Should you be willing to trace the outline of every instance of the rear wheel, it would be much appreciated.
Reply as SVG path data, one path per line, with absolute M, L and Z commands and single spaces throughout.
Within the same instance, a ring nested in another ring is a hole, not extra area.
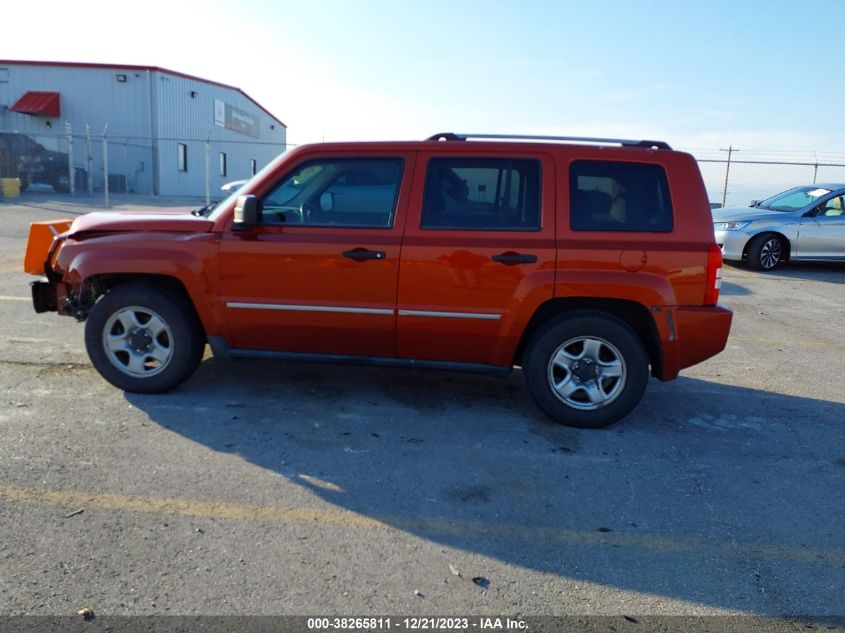
M 641 399 L 647 383 L 649 373 L 648 358 L 639 337 L 623 322 L 602 312 L 577 312 L 552 322 L 536 333 L 529 344 L 525 358 L 524 374 L 529 392 L 540 409 L 556 421 L 572 426 L 593 428 L 607 426 L 627 415 Z
M 169 390 L 182 383 L 195 371 L 202 357 L 204 342 L 199 325 L 190 307 L 181 296 L 146 283 L 128 283 L 112 289 L 94 305 L 86 322 L 85 337 L 86 348 L 93 365 L 106 380 L 120 389 L 138 393 L 156 393 Z
M 785 257 L 786 253 L 786 247 L 783 240 L 780 236 L 772 234 L 764 234 L 755 237 L 751 241 L 748 248 L 747 257 L 748 264 L 754 269 L 764 271 L 769 271 L 774 270 Z

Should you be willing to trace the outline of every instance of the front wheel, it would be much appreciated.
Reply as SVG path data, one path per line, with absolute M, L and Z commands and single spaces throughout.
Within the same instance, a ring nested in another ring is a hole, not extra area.
M 204 342 L 200 327 L 189 305 L 178 295 L 145 283 L 128 283 L 117 287 L 106 294 L 94 305 L 86 322 L 85 343 L 92 364 L 107 381 L 122 390 L 138 393 L 159 393 L 173 388 L 185 381 L 196 369 L 202 357 Z
M 640 339 L 625 323 L 609 315 L 595 312 L 581 311 L 554 321 L 536 333 L 527 347 L 524 366 L 524 374 L 529 392 L 539 408 L 554 420 L 570 426 L 593 428 L 603 427 L 617 421 L 629 413 L 642 398 L 649 376 L 648 358 Z
M 784 258 L 786 249 L 784 242 L 778 235 L 770 234 L 765 234 L 754 237 L 751 241 L 748 248 L 747 257 L 748 264 L 754 269 L 762 271 L 770 271 L 775 269 Z

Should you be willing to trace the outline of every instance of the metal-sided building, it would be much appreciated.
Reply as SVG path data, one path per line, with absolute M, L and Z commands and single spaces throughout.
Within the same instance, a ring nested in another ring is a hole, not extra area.
M 286 148 L 286 125 L 239 88 L 157 67 L 98 64 L 0 60 L 0 151 L 16 156 L 23 186 L 50 186 L 59 191 L 69 190 L 72 172 L 74 191 L 102 191 L 108 174 L 109 190 L 147 194 L 219 197 L 219 187 L 226 182 L 247 178 Z

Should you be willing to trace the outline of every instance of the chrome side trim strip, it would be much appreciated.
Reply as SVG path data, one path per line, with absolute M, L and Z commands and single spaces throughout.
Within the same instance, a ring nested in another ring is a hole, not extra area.
M 328 306 L 301 305 L 295 304 L 272 304 L 240 302 L 227 302 L 226 307 L 236 309 L 256 309 L 286 311 L 298 311 L 311 312 L 334 313 L 365 314 L 378 315 L 392 315 L 396 312 L 392 309 L 385 309 L 354 307 Z
M 488 320 L 501 320 L 502 314 L 486 313 L 454 312 L 434 311 L 410 310 L 400 310 L 398 312 L 399 316 L 433 317 L 471 319 Z
M 234 309 L 259 309 L 268 310 L 337 313 L 384 315 L 394 315 L 396 311 L 389 309 L 333 306 L 322 306 L 291 304 L 278 304 L 243 302 L 227 302 L 226 307 Z M 503 315 L 495 313 L 450 312 L 442 311 L 405 310 L 399 310 L 398 315 L 403 316 L 470 319 L 487 320 L 500 320 Z

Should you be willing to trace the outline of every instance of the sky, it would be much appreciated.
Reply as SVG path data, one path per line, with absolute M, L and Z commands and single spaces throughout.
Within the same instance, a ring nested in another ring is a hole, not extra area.
M 37 5 L 6 3 L 2 23 L 21 27 L 0 29 L 0 59 L 67 61 L 159 66 L 239 87 L 287 124 L 289 144 L 345 140 L 421 139 L 439 132 L 546 134 L 659 139 L 683 149 L 715 152 L 730 145 L 749 151 L 845 158 L 845 50 L 840 29 L 845 20 L 845 0 L 572 1 L 520 0 L 302 0 L 149 0 L 137 3 L 85 0 L 72 3 L 42 0 Z

